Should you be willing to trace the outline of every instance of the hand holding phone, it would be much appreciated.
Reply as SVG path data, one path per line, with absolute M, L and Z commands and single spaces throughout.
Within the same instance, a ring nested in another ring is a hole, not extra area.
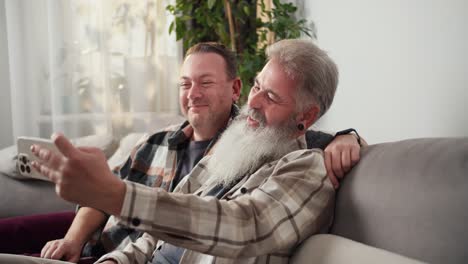
M 17 141 L 18 155 L 17 162 L 17 166 L 18 172 L 22 175 L 26 177 L 43 180 L 50 181 L 47 177 L 41 174 L 31 166 L 31 162 L 39 159 L 31 152 L 31 145 L 35 144 L 48 149 L 55 152 L 58 152 L 58 150 L 52 141 L 48 139 L 29 137 L 18 137 Z

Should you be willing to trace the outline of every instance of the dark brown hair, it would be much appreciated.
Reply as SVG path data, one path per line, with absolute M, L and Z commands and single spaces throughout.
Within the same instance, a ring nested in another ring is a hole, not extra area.
M 226 66 L 226 73 L 229 79 L 233 79 L 237 77 L 237 66 L 236 57 L 235 53 L 226 48 L 224 45 L 216 42 L 203 42 L 195 45 L 190 48 L 186 53 L 185 58 L 192 54 L 201 53 L 214 53 L 220 55 L 224 59 Z

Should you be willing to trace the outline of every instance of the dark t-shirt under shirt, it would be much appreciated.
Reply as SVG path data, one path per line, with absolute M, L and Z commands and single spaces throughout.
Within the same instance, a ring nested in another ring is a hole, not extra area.
M 175 186 L 187 175 L 188 175 L 195 165 L 202 159 L 207 148 L 211 140 L 205 141 L 190 141 L 184 154 L 182 161 L 179 177 L 174 178 L 172 185 Z M 180 259 L 185 249 L 173 245 L 168 243 L 164 243 L 157 251 L 151 263 L 154 264 L 175 264 L 180 262 Z

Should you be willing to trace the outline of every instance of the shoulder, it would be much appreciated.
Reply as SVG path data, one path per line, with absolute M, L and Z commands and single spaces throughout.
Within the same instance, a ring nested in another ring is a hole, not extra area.
M 172 125 L 165 128 L 157 131 L 152 134 L 144 134 L 138 141 L 134 146 L 131 152 L 131 158 L 135 160 L 135 156 L 138 153 L 146 157 L 151 153 L 153 153 L 158 149 L 163 148 L 167 149 L 169 146 L 169 139 L 175 136 L 179 132 L 181 128 L 185 123 L 179 123 L 181 124 Z
M 319 174 L 326 174 L 325 164 L 324 159 L 324 152 L 320 149 L 301 149 L 289 153 L 285 155 L 275 163 L 276 170 L 280 169 L 284 170 L 301 172 L 308 171 L 312 170 Z
M 186 123 L 186 121 L 170 125 L 160 130 L 156 131 L 156 133 L 162 133 L 166 132 L 167 133 L 176 132 L 182 128 Z
M 146 138 L 145 143 L 149 144 L 164 145 L 169 139 L 170 138 L 174 136 L 185 126 L 186 122 L 182 122 L 182 123 L 171 125 L 164 128 L 155 132 Z
M 310 130 L 308 130 L 305 135 L 305 138 L 307 143 L 307 147 L 310 148 L 316 148 L 325 149 L 328 144 L 333 140 L 334 136 L 330 134 L 318 131 Z
M 312 149 L 302 149 L 294 151 L 291 152 L 283 156 L 280 160 L 281 161 L 286 162 L 290 162 L 300 160 L 323 160 L 324 154 L 323 150 L 316 148 Z

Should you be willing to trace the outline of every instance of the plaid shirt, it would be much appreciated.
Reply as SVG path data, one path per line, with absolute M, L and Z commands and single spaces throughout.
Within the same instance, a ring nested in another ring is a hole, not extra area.
M 146 232 L 134 243 L 128 245 L 124 250 L 112 252 L 102 257 L 100 261 L 111 258 L 121 263 L 146 263 L 152 258 L 158 239 L 187 249 L 181 259 L 181 263 L 287 263 L 295 248 L 305 239 L 313 234 L 326 231 L 331 222 L 333 213 L 334 189 L 326 174 L 322 151 L 317 149 L 303 150 L 305 144 L 300 143 L 297 150 L 276 161 L 265 164 L 254 173 L 243 178 L 219 200 L 205 194 L 215 186 L 206 184 L 209 175 L 206 169 L 210 156 L 203 158 L 183 180 L 172 194 L 158 188 L 151 188 L 131 182 L 126 182 L 127 191 L 121 213 L 120 224 L 140 229 Z
M 174 180 L 185 175 L 179 175 L 186 149 L 193 134 L 193 129 L 187 121 L 180 125 L 170 126 L 163 131 L 158 132 L 147 138 L 141 140 L 143 143 L 136 146 L 132 151 L 127 161 L 122 165 L 113 169 L 114 174 L 122 179 L 146 185 L 152 187 L 159 187 L 167 191 L 171 191 L 175 188 Z M 136 240 L 143 233 L 132 228 L 117 225 L 117 221 L 114 216 L 110 216 L 102 231 L 87 243 L 82 254 L 84 256 L 99 256 L 116 249 L 122 249 L 128 244 Z M 205 155 L 209 152 L 225 128 L 223 128 L 217 133 L 208 146 L 204 154 Z M 229 122 L 238 115 L 238 107 L 233 105 Z

